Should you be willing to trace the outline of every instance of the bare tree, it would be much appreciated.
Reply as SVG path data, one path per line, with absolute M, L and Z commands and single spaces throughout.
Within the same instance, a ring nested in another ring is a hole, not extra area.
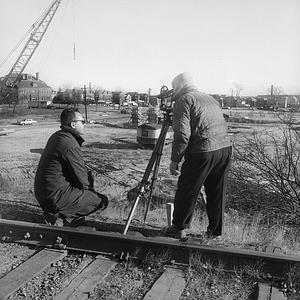
M 279 86 L 274 86 L 272 85 L 268 90 L 269 93 L 273 99 L 274 109 L 278 109 L 279 105 L 279 101 L 280 95 L 282 95 L 284 92 L 283 88 Z
M 101 99 L 102 101 L 102 95 L 104 91 L 104 90 L 101 86 L 95 85 L 93 90 L 94 98 L 96 106 L 96 111 L 98 111 L 98 106 Z
M 59 88 L 63 90 L 63 91 L 67 90 L 71 90 L 73 87 L 73 86 L 70 82 L 66 82 L 62 84 Z
M 300 222 L 300 146 L 300 133 L 295 126 L 293 114 L 280 116 L 281 124 L 276 131 L 254 132 L 252 136 L 245 136 L 242 142 L 235 145 L 235 166 L 232 174 L 236 181 L 244 186 L 253 186 L 253 195 L 246 200 L 251 207 L 255 207 L 260 212 L 272 217 L 281 219 L 294 224 Z
M 284 92 L 282 87 L 278 86 L 273 86 L 272 84 L 271 88 L 268 89 L 269 94 L 272 96 L 272 95 L 277 96 L 282 95 Z
M 235 98 L 236 97 L 240 97 L 240 94 L 243 89 L 242 85 L 238 83 L 233 83 L 234 89 Z

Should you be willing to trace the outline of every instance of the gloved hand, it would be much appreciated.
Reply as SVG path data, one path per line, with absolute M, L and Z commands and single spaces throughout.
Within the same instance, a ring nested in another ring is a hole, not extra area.
M 178 167 L 178 163 L 176 162 L 171 161 L 170 166 L 170 174 L 173 175 L 177 176 L 180 175 L 180 172 Z

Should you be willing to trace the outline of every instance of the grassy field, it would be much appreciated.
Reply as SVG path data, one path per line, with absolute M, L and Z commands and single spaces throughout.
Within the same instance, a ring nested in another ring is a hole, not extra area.
M 127 191 L 138 184 L 142 177 L 151 154 L 151 150 L 137 148 L 136 141 L 136 129 L 123 129 L 123 124 L 129 121 L 130 115 L 124 115 L 112 107 L 102 107 L 88 106 L 87 114 L 89 119 L 100 121 L 102 125 L 87 125 L 87 139 L 88 143 L 83 149 L 88 162 L 96 171 L 96 181 L 100 191 L 107 193 L 111 199 L 111 205 L 102 217 L 125 221 L 131 208 L 126 198 Z M 235 173 L 237 166 L 234 155 L 230 176 L 225 217 L 225 227 L 224 242 L 229 245 L 255 249 L 262 249 L 270 245 L 280 248 L 287 253 L 300 253 L 300 242 L 298 228 L 285 224 L 279 215 L 277 219 L 270 216 L 266 208 L 271 200 L 272 194 L 265 191 L 261 192 L 257 183 L 238 179 Z M 166 207 L 166 202 L 172 202 L 176 188 L 177 178 L 169 175 L 168 167 L 170 154 L 170 141 L 167 141 L 161 162 L 158 180 L 156 184 L 155 202 L 147 217 L 147 222 L 160 227 L 166 226 L 167 222 Z M 17 155 L 20 165 L 17 169 L 13 168 L 2 173 L 0 184 L 7 194 L 22 193 L 23 189 L 19 187 L 18 183 L 24 171 L 18 172 L 24 168 L 29 168 L 28 161 L 31 165 L 32 173 L 28 179 L 28 188 L 31 192 L 28 197 L 33 204 L 34 200 L 32 193 L 32 183 L 35 170 L 39 157 L 26 154 L 23 159 L 20 154 L 13 154 L 13 148 L 9 148 L 6 153 L 10 160 L 12 156 Z M 0 123 L 3 127 L 8 125 L 12 126 L 17 119 L 28 117 L 35 118 L 41 124 L 50 120 L 56 122 L 52 127 L 58 129 L 61 109 L 38 110 L 34 109 L 29 110 L 23 107 L 16 111 L 15 116 L 2 116 Z M 235 145 L 239 144 L 244 142 L 245 137 L 251 137 L 254 132 L 278 132 L 278 127 L 273 124 L 261 124 L 228 122 L 229 129 L 232 134 L 232 139 Z M 205 232 L 207 225 L 207 221 L 204 204 L 200 200 L 191 227 L 191 232 Z M 44 135 L 35 142 L 32 130 L 18 137 L 36 144 L 36 148 L 42 148 L 48 137 L 46 129 Z M 139 205 L 135 217 L 136 221 L 143 222 L 145 208 L 145 201 Z M 242 116 L 249 116 L 249 110 L 231 110 Z M 7 140 L 16 145 L 12 134 Z M 38 127 L 34 127 L 34 135 L 39 135 Z M 4 168 L 6 161 L 3 155 L 2 160 Z M 79 108 L 84 115 L 84 106 Z M 4 149 L 0 145 L 0 150 Z
M 83 149 L 87 164 L 93 168 L 96 190 L 109 195 L 110 205 L 104 213 L 95 213 L 90 219 L 125 224 L 132 204 L 127 201 L 127 192 L 140 182 L 150 158 L 152 150 L 139 148 L 136 141 L 137 130 L 122 126 L 131 119 L 129 114 L 125 115 L 111 107 L 102 107 L 88 106 L 87 117 L 100 123 L 86 125 L 85 143 Z M 264 251 L 275 249 L 287 254 L 300 255 L 300 243 L 299 226 L 285 222 L 284 215 L 280 211 L 283 200 L 261 185 L 261 181 L 248 180 L 251 174 L 243 171 L 237 161 L 237 156 L 234 152 L 232 168 L 230 172 L 224 223 L 224 235 L 222 241 L 212 241 L 204 238 L 201 243 L 214 246 L 226 246 Z M 2 136 L 0 143 L 1 162 L 0 173 L 0 203 L 1 213 L 4 218 L 41 222 L 41 211 L 35 200 L 33 192 L 33 181 L 40 154 L 50 134 L 59 129 L 59 116 L 62 109 L 38 110 L 24 108 L 12 116 L 4 112 L 0 120 L 0 126 L 14 128 L 15 132 L 7 136 Z M 207 299 L 235 290 L 235 298 L 245 299 L 251 288 L 251 284 L 257 276 L 253 273 L 260 271 L 254 268 L 250 271 L 240 270 L 235 274 L 225 274 L 221 266 L 204 265 L 199 258 L 195 257 L 191 265 L 188 283 L 192 292 L 191 297 Z M 166 141 L 162 157 L 153 202 L 147 216 L 146 225 L 159 229 L 167 225 L 166 202 L 173 202 L 177 179 L 169 174 L 171 141 Z M 278 122 L 270 124 L 250 123 L 251 122 L 228 122 L 229 128 L 235 146 L 244 143 L 247 137 L 252 137 L 255 132 L 263 134 L 279 132 Z M 199 198 L 190 230 L 191 234 L 198 235 L 206 231 L 207 217 L 203 201 Z M 141 200 L 134 215 L 133 224 L 142 226 L 147 202 L 147 198 Z M 31 127 L 15 125 L 16 120 L 29 117 L 35 119 L 39 122 Z M 297 278 L 299 272 L 292 270 L 286 277 Z M 270 207 L 274 204 L 280 206 L 275 215 Z M 84 114 L 84 106 L 79 109 Z

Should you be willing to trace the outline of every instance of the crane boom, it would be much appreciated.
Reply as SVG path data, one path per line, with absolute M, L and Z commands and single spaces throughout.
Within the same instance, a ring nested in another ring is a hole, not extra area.
M 34 53 L 41 41 L 49 25 L 61 2 L 61 0 L 54 0 L 47 11 L 45 13 L 41 20 L 31 34 L 29 38 L 21 52 L 18 58 L 9 72 L 7 76 L 6 82 L 6 86 L 11 87 L 15 86 L 19 80 L 23 71 Z

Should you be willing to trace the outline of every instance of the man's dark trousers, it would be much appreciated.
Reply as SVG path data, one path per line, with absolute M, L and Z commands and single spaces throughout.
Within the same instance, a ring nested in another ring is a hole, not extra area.
M 215 151 L 191 154 L 186 154 L 181 170 L 181 174 L 178 180 L 177 190 L 175 195 L 173 219 L 172 223 L 178 228 L 181 229 L 188 228 L 191 222 L 198 195 L 202 186 L 204 185 L 205 189 L 207 204 L 207 212 L 209 223 L 207 230 L 207 233 L 213 236 L 217 236 L 222 234 L 223 224 L 223 219 L 225 203 L 226 184 L 232 151 L 232 147 L 227 147 Z

